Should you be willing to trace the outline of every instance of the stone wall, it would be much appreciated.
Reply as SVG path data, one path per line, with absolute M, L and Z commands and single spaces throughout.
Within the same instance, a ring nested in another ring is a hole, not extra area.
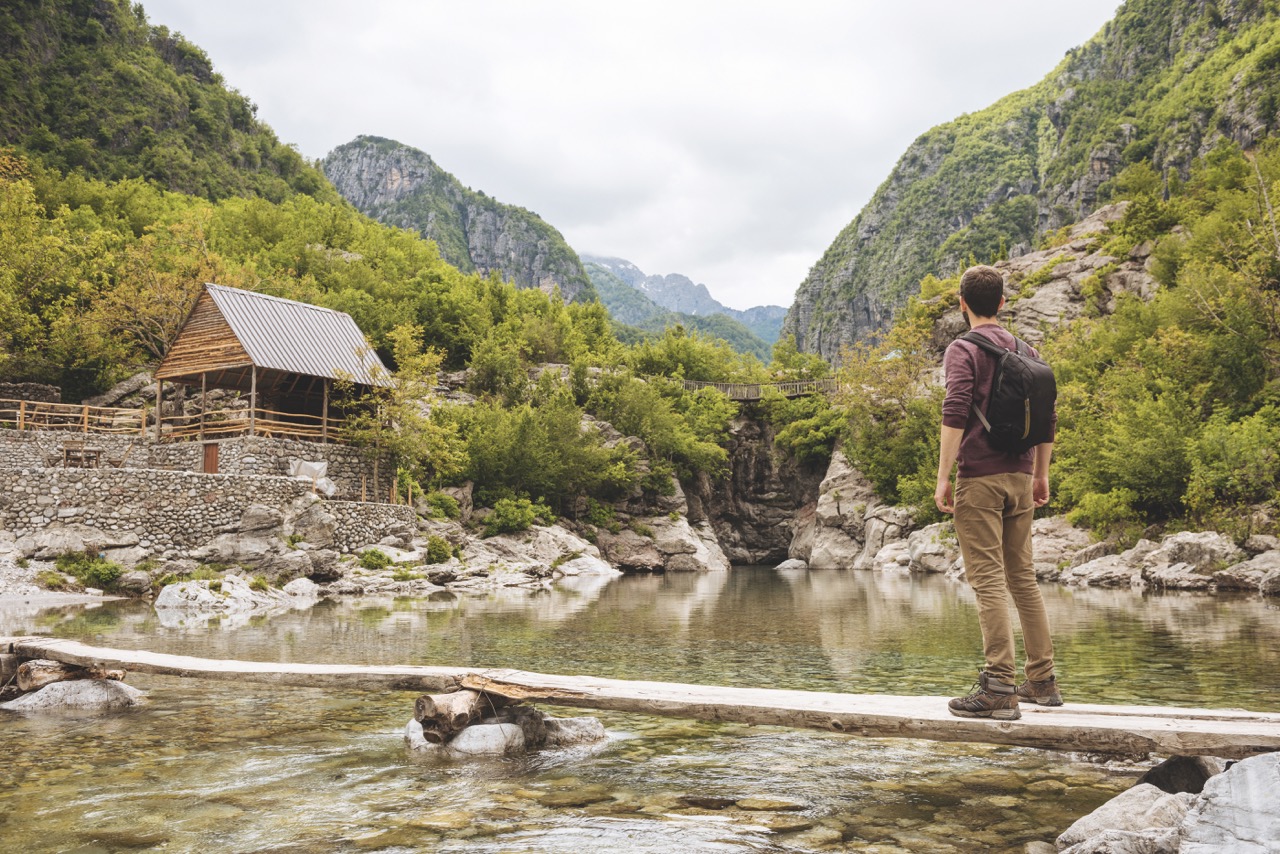
M 375 483 L 373 462 L 359 449 L 344 445 L 258 437 L 237 437 L 220 441 L 219 470 L 228 474 L 288 476 L 291 459 L 328 462 L 328 476 L 339 488 L 333 498 L 354 501 L 387 497 L 390 491 L 395 470 L 385 459 L 379 467 L 378 478 Z
M 411 534 L 416 526 L 417 518 L 414 509 L 406 505 L 375 504 L 340 501 L 325 501 L 322 508 L 336 519 L 335 548 L 342 552 L 353 552 L 378 542 L 394 530 L 406 530 Z
M 395 469 L 385 459 L 378 468 L 378 477 L 375 483 L 373 462 L 358 449 L 349 446 L 273 438 L 245 436 L 219 440 L 219 474 L 236 475 L 288 476 L 291 459 L 328 462 L 329 477 L 339 489 L 333 497 L 342 500 L 385 499 L 389 494 Z M 201 442 L 172 442 L 156 444 L 148 437 L 105 434 L 83 434 L 70 431 L 24 431 L 0 430 L 0 471 L 21 471 L 60 463 L 63 445 L 69 441 L 85 441 L 87 445 L 101 450 L 102 465 L 123 459 L 125 468 L 202 472 L 204 450 Z
M 311 492 L 310 483 L 285 477 L 232 475 L 141 469 L 83 469 L 37 468 L 24 471 L 0 471 L 0 528 L 19 538 L 51 527 L 76 525 L 102 533 L 102 541 L 114 546 L 137 546 L 156 555 L 175 556 L 207 544 L 221 533 L 236 532 L 247 507 L 257 504 L 284 510 Z M 350 552 L 379 541 L 394 529 L 413 524 L 416 519 L 411 507 L 340 501 L 323 503 L 323 508 L 337 519 L 336 548 Z
M 85 442 L 88 446 L 100 449 L 104 466 L 108 460 L 120 460 L 128 449 L 129 456 L 126 465 L 132 467 L 146 467 L 149 463 L 149 444 L 135 435 L 85 434 L 72 431 L 41 430 L 31 431 L 0 430 L 0 471 L 10 472 L 42 467 L 52 463 L 60 466 L 63 455 L 63 445 L 68 442 Z
M 60 387 L 36 383 L 16 383 L 0 382 L 0 399 L 17 400 L 22 400 L 34 402 L 55 403 L 61 403 L 61 392 Z
M 157 552 L 190 549 L 202 545 L 219 533 L 235 527 L 250 504 L 285 507 L 311 490 L 308 484 L 287 478 L 246 477 L 135 469 L 69 469 L 52 468 L 18 472 L 0 472 L 0 527 L 19 537 L 59 523 L 66 525 L 76 524 L 102 531 L 109 539 Z

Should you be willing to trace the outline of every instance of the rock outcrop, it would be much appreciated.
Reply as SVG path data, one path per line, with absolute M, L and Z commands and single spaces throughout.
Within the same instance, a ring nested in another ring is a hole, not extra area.
M 523 288 L 538 288 L 549 293 L 557 287 L 565 301 L 588 301 L 595 293 L 579 259 L 557 230 L 530 211 L 502 203 L 470 189 L 439 167 L 426 153 L 394 141 L 372 136 L 361 136 L 329 153 L 320 166 L 341 194 L 363 213 L 389 225 L 415 230 L 436 243 L 444 260 L 465 272 L 476 272 L 485 277 L 493 272 Z
M 1218 533 L 1210 532 L 1180 532 L 1166 536 L 1159 544 L 1144 539 L 1124 552 L 1094 557 L 1095 547 L 1089 547 L 1079 551 L 1075 560 L 1059 574 L 1045 573 L 1041 578 L 1055 578 L 1065 584 L 1076 586 L 1117 587 L 1193 590 L 1240 590 L 1276 595 L 1268 592 L 1269 577 L 1280 577 L 1280 549 L 1262 552 L 1250 558 L 1228 538 Z
M 696 530 L 703 521 L 708 522 L 724 554 L 735 564 L 775 564 L 787 558 L 794 537 L 804 520 L 796 514 L 815 499 L 823 474 L 821 470 L 798 464 L 774 448 L 774 431 L 766 423 L 741 416 L 732 423 L 728 450 L 731 468 L 730 475 L 719 481 L 702 474 L 686 486 L 689 522 Z
M 1075 822 L 1056 839 L 1059 854 L 1220 854 L 1275 854 L 1280 851 L 1280 801 L 1275 797 L 1280 788 L 1280 754 L 1270 752 L 1237 762 L 1219 773 L 1213 773 L 1224 765 L 1220 760 L 1175 757 L 1148 773 L 1167 783 L 1166 790 L 1142 781 Z M 1193 765 L 1196 773 L 1185 773 Z M 1167 773 L 1172 766 L 1177 773 Z

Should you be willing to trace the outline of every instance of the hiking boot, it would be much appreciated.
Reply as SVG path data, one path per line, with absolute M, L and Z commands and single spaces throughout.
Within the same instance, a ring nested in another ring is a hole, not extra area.
M 1013 682 L 1006 682 L 989 677 L 986 671 L 980 671 L 979 678 L 975 691 L 964 697 L 950 700 L 948 706 L 950 713 L 959 717 L 988 718 L 1004 720 L 1017 720 L 1021 715 L 1018 706 L 1019 696 Z
M 1046 706 L 1063 706 L 1063 700 L 1057 685 L 1055 676 L 1051 676 L 1046 680 L 1039 681 L 1027 680 L 1018 686 L 1016 692 L 1019 700 Z

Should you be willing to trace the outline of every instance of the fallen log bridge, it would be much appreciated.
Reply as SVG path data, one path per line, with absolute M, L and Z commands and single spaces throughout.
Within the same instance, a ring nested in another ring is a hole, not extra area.
M 1046 749 L 1117 754 L 1208 755 L 1233 758 L 1280 750 L 1280 714 L 1224 709 L 1171 708 L 1068 703 L 1056 709 L 1024 704 L 1020 721 L 955 718 L 947 712 L 945 697 L 872 695 L 713 686 L 543 674 L 504 669 L 257 662 L 207 659 L 150 652 L 99 648 L 60 638 L 0 638 L 0 652 L 21 660 L 46 659 L 89 668 L 122 669 L 138 673 L 300 687 L 408 691 L 438 694 L 470 689 L 493 697 L 497 705 L 521 701 L 553 705 L 703 720 L 826 730 L 861 737 L 884 737 L 998 744 Z

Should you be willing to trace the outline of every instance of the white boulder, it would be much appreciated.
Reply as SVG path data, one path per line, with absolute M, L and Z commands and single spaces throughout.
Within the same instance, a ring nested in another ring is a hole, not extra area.
M 40 689 L 0 705 L 0 709 L 23 712 L 32 712 L 64 709 L 87 710 L 108 710 L 132 707 L 143 701 L 143 692 L 120 681 L 95 679 L 83 679 L 51 683 Z

